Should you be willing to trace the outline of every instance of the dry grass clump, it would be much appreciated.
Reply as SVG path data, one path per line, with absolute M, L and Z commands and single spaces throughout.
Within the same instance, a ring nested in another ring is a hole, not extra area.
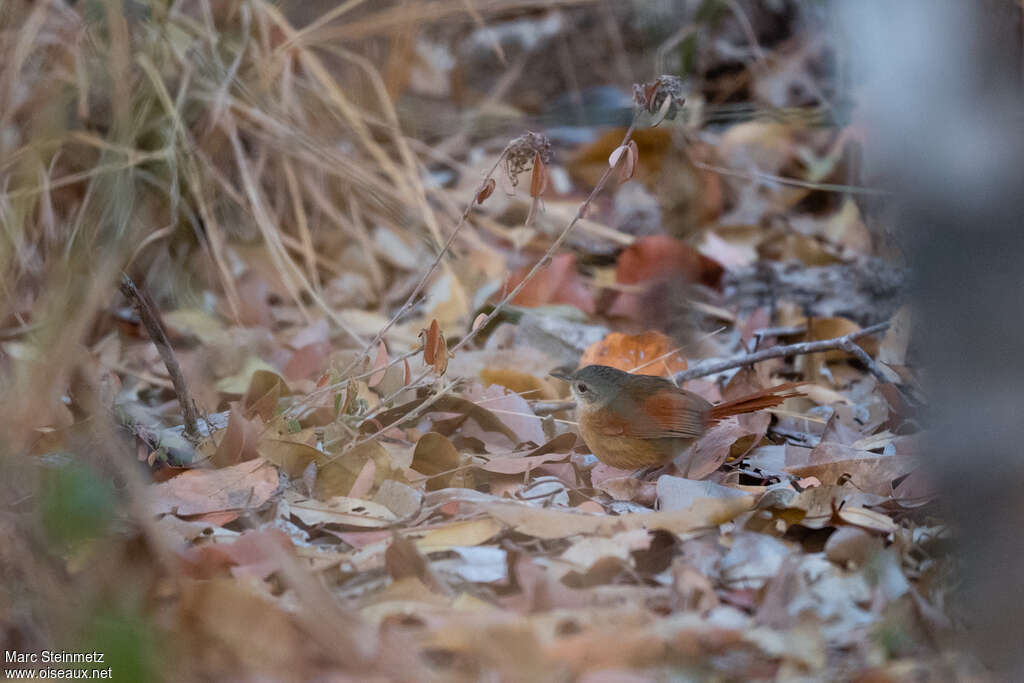
M 451 228 L 450 205 L 424 184 L 422 163 L 400 130 L 395 109 L 374 63 L 343 41 L 363 39 L 360 32 L 326 41 L 317 33 L 346 24 L 347 2 L 298 31 L 278 5 L 258 0 L 159 2 L 39 2 L 8 0 L 0 5 L 0 337 L 5 343 L 0 353 L 0 497 L 5 511 L 57 496 L 62 502 L 49 518 L 27 523 L 24 516 L 0 519 L 6 537 L 56 543 L 66 520 L 105 503 L 109 479 L 130 493 L 142 483 L 130 464 L 135 456 L 102 417 L 107 406 L 92 387 L 76 377 L 99 312 L 110 310 L 121 271 L 128 272 L 160 299 L 188 300 L 208 289 L 224 293 L 224 314 L 238 321 L 247 305 L 238 285 L 240 244 L 262 251 L 303 319 L 328 317 L 347 345 L 363 347 L 367 340 L 336 313 L 340 296 L 356 300 L 359 306 L 386 308 L 409 291 L 388 292 L 388 264 L 377 261 L 371 229 L 378 225 L 439 250 Z M 87 631 L 111 648 L 124 639 L 118 625 L 131 624 L 151 608 L 142 596 L 153 595 L 154 567 L 138 560 L 139 549 L 112 545 L 85 553 L 89 563 L 69 569 L 31 551 L 34 541 L 20 541 L 0 556 L 0 574 L 13 579 L 0 614 L 0 627 L 25 650 L 56 646 L 54 639 L 79 644 Z M 51 425 L 69 422 L 69 407 L 76 417 L 91 416 L 74 453 L 91 466 L 71 473 L 24 457 Z M 401 7 L 361 8 L 357 25 L 394 22 Z M 329 280 L 356 271 L 368 286 L 355 292 L 326 287 Z M 137 660 L 153 642 L 143 633 L 126 646 Z M 121 573 L 125 590 L 111 592 L 100 577 Z M 100 498 L 75 502 L 75 491 Z M 158 552 L 161 541 L 151 536 L 150 552 Z

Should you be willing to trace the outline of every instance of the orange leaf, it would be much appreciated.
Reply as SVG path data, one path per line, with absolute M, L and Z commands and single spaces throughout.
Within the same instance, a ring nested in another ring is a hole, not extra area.
M 584 353 L 580 361 L 580 367 L 593 364 L 605 365 L 628 371 L 634 371 L 638 374 L 668 377 L 687 368 L 687 361 L 670 338 L 656 331 L 650 331 L 637 335 L 628 335 L 621 333 L 611 333 L 602 340 L 591 345 Z
M 425 336 L 424 343 L 424 362 L 429 365 L 433 365 L 437 355 L 437 351 L 441 334 L 438 322 L 435 318 L 431 323 L 428 330 L 420 333 Z

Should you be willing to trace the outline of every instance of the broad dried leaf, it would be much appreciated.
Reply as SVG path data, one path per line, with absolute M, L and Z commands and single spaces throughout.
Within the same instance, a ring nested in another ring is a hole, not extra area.
M 219 469 L 196 469 L 187 471 L 163 483 L 150 485 L 148 498 L 152 514 L 163 514 L 192 515 L 227 510 L 256 508 L 266 502 L 278 487 L 278 471 L 273 465 L 258 459 Z
M 351 491 L 368 460 L 373 460 L 375 465 L 374 474 L 374 482 L 377 486 L 384 480 L 394 478 L 402 478 L 400 473 L 396 468 L 388 451 L 378 441 L 370 441 L 343 455 L 323 453 L 317 450 L 315 455 L 318 468 L 314 491 L 315 498 L 324 500 L 338 496 L 345 496 Z
M 495 517 L 521 533 L 543 539 L 565 538 L 579 534 L 592 534 L 609 536 L 624 530 L 643 528 L 652 529 L 662 529 L 678 534 L 685 533 L 698 528 L 718 525 L 751 508 L 754 501 L 753 495 L 740 498 L 728 499 L 698 499 L 689 509 L 664 512 L 632 513 L 615 517 L 604 515 L 594 515 L 508 503 L 497 503 L 485 506 L 486 510 Z
M 477 466 L 481 469 L 490 472 L 502 474 L 522 474 L 530 471 L 543 463 L 560 461 L 569 457 L 569 452 L 576 442 L 576 434 L 566 433 L 556 437 L 534 450 L 521 456 L 510 456 L 493 458 Z
M 420 437 L 415 448 L 410 468 L 430 478 L 426 482 L 426 490 L 431 491 L 453 487 L 472 488 L 475 482 L 472 472 L 468 467 L 460 470 L 466 461 L 447 437 L 435 432 L 429 432 Z
M 398 519 L 387 507 L 371 501 L 343 496 L 338 496 L 325 500 L 306 499 L 290 502 L 289 512 L 308 526 L 323 524 L 362 528 L 377 528 L 389 526 Z
M 455 546 L 475 546 L 487 542 L 502 531 L 502 525 L 493 518 L 483 517 L 475 519 L 456 522 L 422 532 L 412 530 L 411 535 L 416 538 L 416 546 L 422 552 L 434 552 L 442 550 L 447 550 Z

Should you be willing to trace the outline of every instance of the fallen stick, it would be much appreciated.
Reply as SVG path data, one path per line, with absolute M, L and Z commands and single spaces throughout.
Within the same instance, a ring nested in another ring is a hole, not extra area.
M 749 354 L 742 354 L 723 359 L 703 361 L 692 368 L 675 374 L 673 379 L 678 383 L 697 378 L 775 358 L 816 353 L 832 350 L 844 350 L 858 358 L 879 381 L 889 383 L 888 379 L 869 355 L 854 342 L 857 339 L 884 331 L 891 325 L 888 321 L 840 337 L 824 340 L 773 347 Z
M 122 293 L 132 304 L 158 351 L 167 370 L 183 414 L 183 435 L 194 444 L 200 440 L 200 432 L 198 426 L 199 415 L 188 391 L 184 376 L 166 334 L 158 309 L 146 293 L 138 289 L 130 277 L 124 274 L 120 287 Z

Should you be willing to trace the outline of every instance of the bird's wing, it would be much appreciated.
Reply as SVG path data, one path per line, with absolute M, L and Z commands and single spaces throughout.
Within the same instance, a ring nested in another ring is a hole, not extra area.
M 650 439 L 661 438 L 697 438 L 703 434 L 707 425 L 707 413 L 710 405 L 698 396 L 687 393 L 662 391 L 644 400 L 641 406 L 626 411 L 613 403 L 610 410 L 601 410 L 588 419 L 588 427 L 605 436 L 621 436 Z

